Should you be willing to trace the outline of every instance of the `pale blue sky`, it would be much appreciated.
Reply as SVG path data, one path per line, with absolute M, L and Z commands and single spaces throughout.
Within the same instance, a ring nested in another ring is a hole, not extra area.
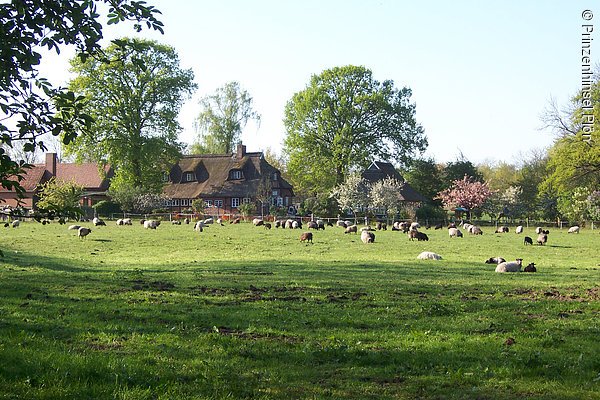
M 412 89 L 417 119 L 424 128 L 430 144 L 426 154 L 440 161 L 453 161 L 461 151 L 471 161 L 504 160 L 518 162 L 517 155 L 533 148 L 542 148 L 551 144 L 553 139 L 551 132 L 541 130 L 541 115 L 552 97 L 563 106 L 581 86 L 581 42 L 582 24 L 590 23 L 600 31 L 600 6 L 596 10 L 592 1 L 506 1 L 489 4 L 483 1 L 315 0 L 292 1 L 278 0 L 222 0 L 216 1 L 148 0 L 163 12 L 161 19 L 165 24 L 165 36 L 145 31 L 144 35 L 175 47 L 180 56 L 182 68 L 193 68 L 200 91 L 183 108 L 180 120 L 184 130 L 180 139 L 188 143 L 193 140 L 193 119 L 199 111 L 198 100 L 229 81 L 237 80 L 254 98 L 255 109 L 263 116 L 261 126 L 248 125 L 241 138 L 251 151 L 270 147 L 279 153 L 285 134 L 282 121 L 285 104 L 295 93 L 305 88 L 311 76 L 331 67 L 353 64 L 370 68 L 377 80 L 392 79 L 397 87 L 407 86 Z M 594 31 L 591 56 L 596 63 L 600 58 L 600 41 Z M 132 35 L 132 30 L 108 27 L 106 33 L 108 39 L 123 34 Z M 52 57 L 51 64 L 59 69 L 51 74 L 55 80 L 67 79 L 56 58 Z M 581 14 L 586 8 L 598 13 L 590 22 L 584 21 Z

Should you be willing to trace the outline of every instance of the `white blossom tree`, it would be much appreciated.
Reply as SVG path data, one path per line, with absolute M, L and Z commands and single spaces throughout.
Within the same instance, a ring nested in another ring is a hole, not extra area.
M 370 192 L 370 203 L 373 208 L 384 208 L 387 216 L 394 216 L 399 212 L 400 206 L 400 190 L 402 189 L 403 183 L 391 177 L 387 177 L 372 184 Z
M 338 185 L 332 189 L 331 196 L 337 200 L 339 207 L 343 210 L 350 210 L 354 215 L 356 221 L 356 212 L 368 207 L 370 199 L 369 200 L 370 185 L 367 181 L 363 179 L 359 173 L 355 172 L 348 175 L 342 184 Z

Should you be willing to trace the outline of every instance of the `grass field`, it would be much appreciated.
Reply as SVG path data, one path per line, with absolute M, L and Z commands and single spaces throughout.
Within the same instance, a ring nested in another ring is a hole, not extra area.
M 356 235 L 344 235 L 340 227 L 314 233 L 314 245 L 299 243 L 300 230 L 266 230 L 246 224 L 208 227 L 203 233 L 195 233 L 190 225 L 174 226 L 164 223 L 154 232 L 137 225 L 117 227 L 111 221 L 107 227 L 96 227 L 86 240 L 80 240 L 65 225 L 24 223 L 18 228 L 0 228 L 0 247 L 6 255 L 0 262 L 0 399 L 517 399 L 600 399 L 600 231 L 583 230 L 579 235 L 568 235 L 565 230 L 551 229 L 547 246 L 523 246 L 523 235 L 492 233 L 489 227 L 481 237 L 447 238 L 447 231 L 428 230 L 429 242 L 410 242 L 404 234 L 390 231 L 376 232 L 376 244 L 364 245 Z M 482 261 L 493 256 L 535 262 L 538 273 L 498 274 Z M 424 249 L 442 254 L 442 261 L 420 261 L 415 258 Z M 535 238 L 532 227 L 524 233 Z

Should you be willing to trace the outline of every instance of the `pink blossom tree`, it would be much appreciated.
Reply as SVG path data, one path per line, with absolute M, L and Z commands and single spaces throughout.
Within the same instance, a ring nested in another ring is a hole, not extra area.
M 468 210 L 469 215 L 473 209 L 481 206 L 494 192 L 489 187 L 487 183 L 477 181 L 472 178 L 465 175 L 462 180 L 455 180 L 450 188 L 444 190 L 438 193 L 435 199 L 440 199 L 446 208 L 462 207 Z

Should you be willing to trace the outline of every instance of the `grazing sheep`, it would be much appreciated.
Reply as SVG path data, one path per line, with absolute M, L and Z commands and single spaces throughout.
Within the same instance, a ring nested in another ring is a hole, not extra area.
M 203 221 L 205 225 L 209 225 L 214 223 L 214 219 L 211 217 L 208 218 Z
M 495 233 L 508 233 L 509 231 L 509 230 L 508 226 L 500 226 L 496 229 Z
M 353 233 L 357 234 L 357 225 L 351 225 L 346 228 L 344 234 Z
M 147 229 L 152 229 L 156 230 L 159 225 L 160 225 L 160 221 L 156 220 L 146 220 L 144 223 L 144 228 Z
M 291 219 L 287 219 L 289 220 L 286 220 L 285 224 L 285 228 L 288 229 L 293 229 L 294 222 L 297 222 Z
M 171 223 L 173 225 L 181 225 L 181 221 L 179 220 L 172 220 Z
M 443 225 L 444 224 L 440 223 L 436 225 L 435 226 L 434 228 L 435 230 L 442 229 Z
M 344 228 L 348 227 L 346 225 L 346 221 L 339 220 L 336 222 L 336 226 L 340 227 L 344 227 Z
M 417 259 L 424 260 L 441 260 L 442 258 L 443 257 L 438 254 L 434 253 L 435 252 L 424 251 L 417 256 Z
M 421 232 L 417 232 L 417 233 L 416 237 L 418 241 L 427 241 L 429 240 L 427 235 L 425 233 Z
M 85 238 L 88 234 L 90 234 L 92 230 L 90 228 L 80 227 L 78 230 L 78 237 L 81 239 Z
M 97 217 L 94 217 L 92 221 L 95 226 L 106 226 L 106 223 L 101 219 Z
M 132 225 L 132 221 L 131 218 L 124 218 L 123 221 L 123 225 Z
M 300 238 L 300 242 L 308 242 L 313 243 L 313 236 L 312 232 L 305 232 L 301 234 Z
M 524 245 L 533 245 L 533 242 L 531 237 L 525 236 L 524 239 Z
M 523 233 L 524 229 L 525 228 L 521 225 L 520 225 L 518 226 L 517 226 L 515 230 L 516 234 L 520 234 Z
M 119 219 L 116 221 L 116 225 L 118 226 L 120 226 L 124 225 L 123 219 Z
M 541 234 L 539 234 L 537 240 L 538 245 L 545 245 L 543 244 L 547 243 L 547 234 L 543 233 Z
M 412 224 L 411 222 L 409 229 L 412 230 L 416 230 L 420 228 L 421 227 L 419 223 L 415 222 L 413 222 Z
M 573 226 L 569 228 L 567 233 L 579 233 L 580 229 L 580 227 L 578 226 Z
M 264 228 L 267 229 L 271 229 L 272 227 L 271 223 L 265 222 L 264 224 Z
M 194 227 L 194 230 L 199 232 L 203 232 L 203 228 L 206 227 L 204 221 L 197 221 Z
M 537 270 L 535 266 L 535 263 L 530 263 L 522 270 L 525 272 L 536 272 Z
M 262 219 L 258 218 L 254 218 L 252 222 L 254 226 L 261 226 L 265 223 L 264 222 Z
M 364 230 L 362 231 L 361 232 L 361 238 L 362 242 L 366 244 L 369 243 L 374 243 L 375 239 L 375 234 L 369 231 Z
M 307 228 L 310 229 L 318 229 L 319 225 L 318 226 L 317 222 L 313 221 L 309 221 L 307 224 Z
M 536 227 L 535 232 L 537 234 L 541 234 L 542 232 L 542 228 L 540 227 Z
M 507 261 L 504 258 L 500 257 L 492 257 L 485 261 L 486 264 L 499 264 Z
M 68 230 L 77 230 L 82 226 L 78 225 L 70 225 L 68 228 Z
M 519 272 L 521 271 L 522 263 L 522 259 L 519 258 L 515 261 L 499 263 L 494 272 L 502 273 L 507 272 Z
M 324 221 L 322 220 L 317 220 L 317 230 L 325 230 L 325 225 L 326 225 Z
M 16 221 L 12 221 L 12 227 L 15 228 L 19 227 L 20 225 L 20 220 L 14 220 Z
M 298 229 L 302 228 L 302 226 L 301 222 L 297 221 L 293 221 L 292 224 L 292 229 Z
M 483 235 L 483 231 L 482 230 L 479 226 L 471 225 L 469 228 L 469 232 L 474 235 Z
M 461 231 L 457 228 L 450 228 L 449 230 L 448 228 L 449 236 L 452 237 L 463 237 L 463 235 Z
M 186 224 L 189 224 L 190 222 L 190 218 L 188 217 L 187 216 L 184 220 L 185 225 Z

